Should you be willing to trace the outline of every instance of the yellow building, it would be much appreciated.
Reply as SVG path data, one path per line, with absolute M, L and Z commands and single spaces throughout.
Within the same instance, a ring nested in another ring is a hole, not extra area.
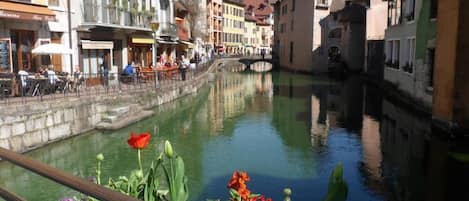
M 223 43 L 225 50 L 226 54 L 239 54 L 243 53 L 244 49 L 243 43 L 244 27 L 245 18 L 244 5 L 243 1 L 227 0 L 223 0 Z

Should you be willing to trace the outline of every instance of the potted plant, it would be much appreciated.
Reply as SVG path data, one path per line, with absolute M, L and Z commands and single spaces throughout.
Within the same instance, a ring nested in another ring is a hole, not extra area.
M 109 12 L 111 23 L 116 24 L 120 24 L 120 14 L 118 6 L 118 0 L 112 0 L 111 4 L 108 5 Z

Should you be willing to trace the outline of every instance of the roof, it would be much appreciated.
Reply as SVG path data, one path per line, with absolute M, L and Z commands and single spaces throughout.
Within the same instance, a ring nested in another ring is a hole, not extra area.
M 262 16 L 267 16 L 273 13 L 273 9 L 269 1 L 270 0 L 244 0 L 245 4 L 245 11 L 248 12 L 255 12 L 253 13 L 257 16 L 261 15 Z
M 243 7 L 245 6 L 245 4 L 243 0 L 223 0 L 223 3 L 227 3 L 232 4 Z

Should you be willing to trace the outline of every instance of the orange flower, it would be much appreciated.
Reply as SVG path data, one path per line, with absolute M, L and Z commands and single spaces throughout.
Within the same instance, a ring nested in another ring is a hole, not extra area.
M 248 198 L 251 193 L 248 189 L 244 188 L 240 188 L 238 191 L 239 194 L 243 200 L 249 199 Z
M 246 172 L 244 171 L 242 172 L 238 172 L 238 177 L 245 181 L 249 181 L 250 179 Z
M 137 149 L 142 149 L 146 147 L 149 141 L 151 136 L 150 135 L 148 132 L 140 133 L 139 135 L 135 135 L 134 131 L 133 133 L 132 131 L 131 134 L 127 142 L 132 148 Z

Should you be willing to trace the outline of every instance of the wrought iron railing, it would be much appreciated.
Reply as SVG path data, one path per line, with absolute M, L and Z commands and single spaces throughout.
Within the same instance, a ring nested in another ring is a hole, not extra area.
M 108 25 L 129 26 L 141 28 L 150 28 L 150 23 L 155 14 L 149 10 L 141 10 L 125 8 L 110 4 L 109 5 L 105 5 L 97 3 L 97 0 L 84 0 L 82 8 L 83 14 L 83 23 L 100 24 Z
M 167 22 L 165 23 L 160 23 L 159 31 L 160 31 L 159 35 L 162 36 L 177 36 L 177 25 L 172 23 Z
M 56 75 L 54 79 L 50 77 L 46 78 L 32 75 L 4 74 L 0 74 L 0 90 L 0 104 L 25 104 L 31 102 L 38 102 L 63 99 L 70 97 L 95 96 L 103 94 L 110 95 L 116 93 L 134 92 L 140 90 L 146 91 L 151 90 L 158 92 L 184 84 L 188 84 L 201 74 L 207 71 L 213 62 L 213 59 L 205 62 L 193 65 L 194 68 L 176 68 L 153 71 L 144 71 L 138 72 L 132 75 L 127 75 L 119 73 L 109 73 L 83 74 L 79 77 L 66 75 Z

